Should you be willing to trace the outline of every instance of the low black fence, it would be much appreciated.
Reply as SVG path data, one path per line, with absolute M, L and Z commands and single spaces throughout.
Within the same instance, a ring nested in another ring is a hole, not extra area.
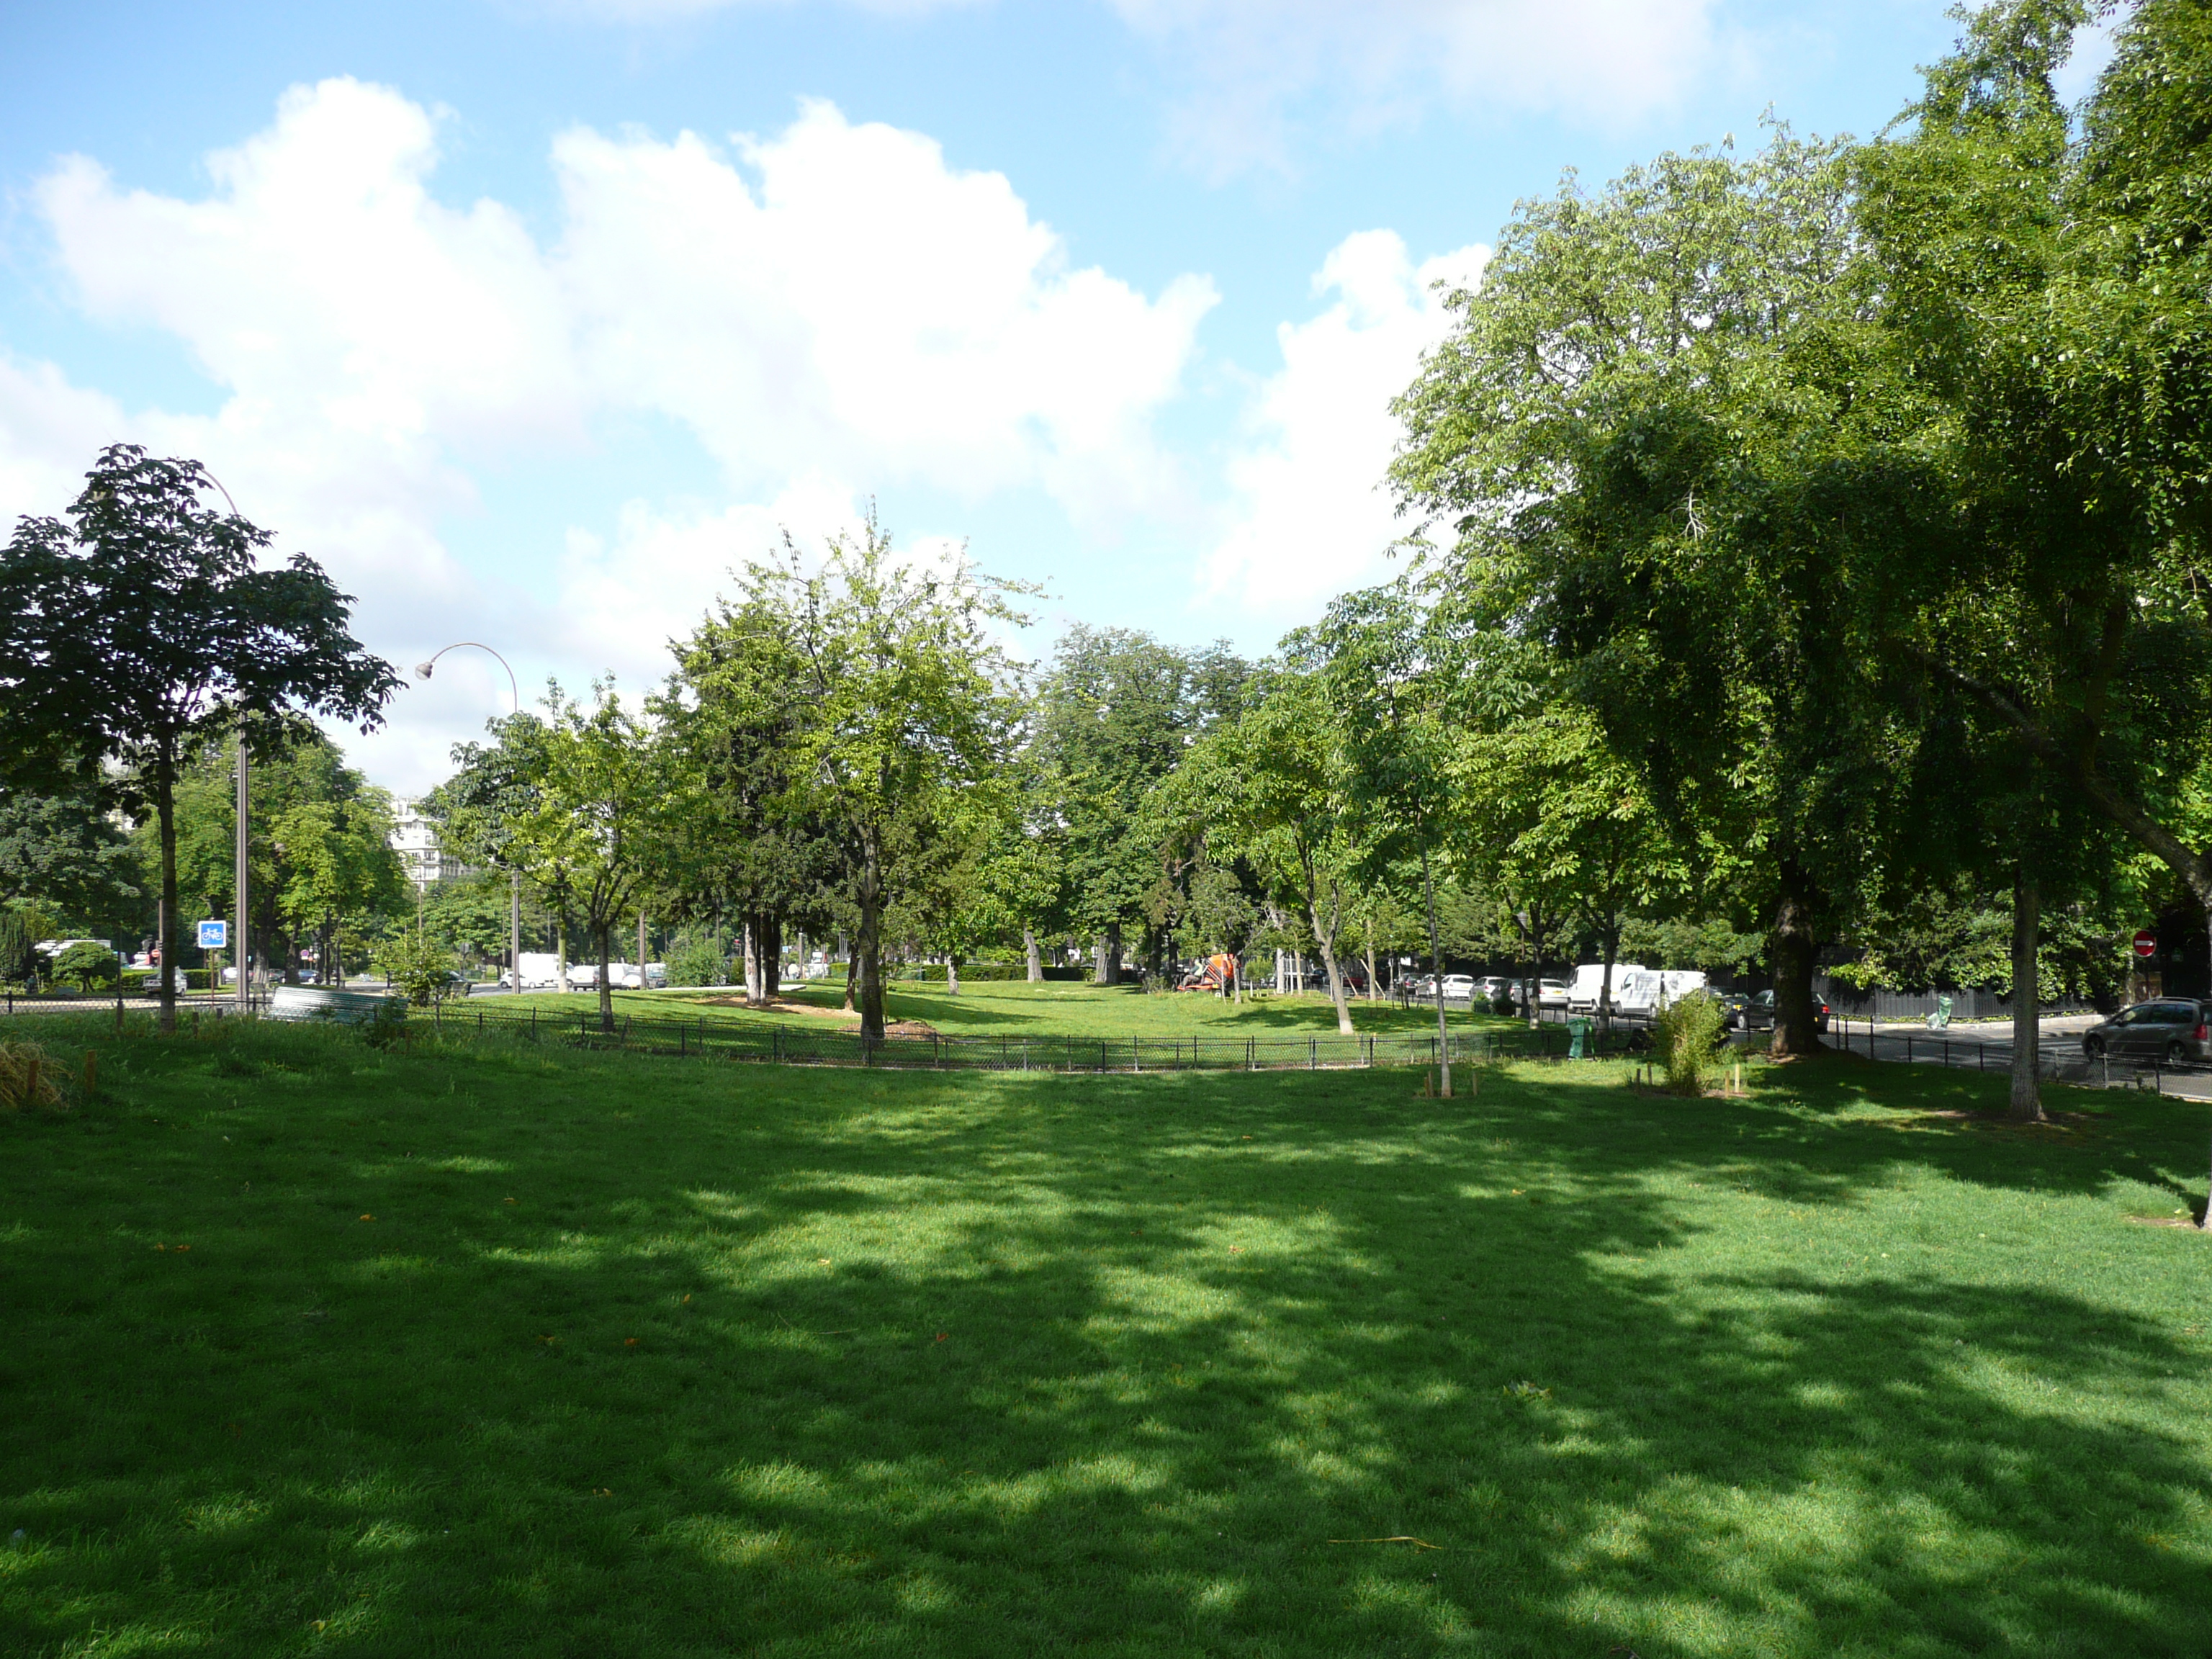
M 401 1042 L 499 1037 L 652 1054 L 760 1063 L 867 1067 L 1061 1072 L 1267 1071 L 1437 1066 L 1445 1043 L 1433 1032 L 1143 1037 L 1100 1037 L 1044 1034 L 975 1036 L 898 1032 L 874 1040 L 849 1029 L 811 1030 L 802 1026 L 669 1014 L 621 1014 L 608 1027 L 592 1000 L 574 1010 L 498 1006 L 489 1000 L 458 999 L 428 1007 L 413 1007 L 385 1036 Z M 1455 1065 L 1511 1058 L 1565 1059 L 1572 1039 L 1563 1026 L 1547 1025 L 1451 1035 L 1449 1051 Z M 143 1030 L 155 1016 L 153 999 L 16 998 L 6 1005 L 9 1013 L 108 1019 Z M 179 999 L 179 1020 L 188 1027 L 237 1015 L 235 1000 Z M 1626 1053 L 1637 1044 L 1634 1031 L 1589 1033 L 1584 1051 L 1594 1055 Z
M 1826 1040 L 1839 1050 L 1887 1062 L 1939 1066 L 1996 1074 L 2009 1074 L 2015 1048 L 2010 1039 L 1930 1030 L 1886 1030 L 1852 1020 L 1842 1022 Z M 2187 1086 L 2188 1079 L 2212 1079 L 2212 1064 L 2152 1054 L 2136 1055 L 2085 1053 L 2080 1033 L 2044 1033 L 2037 1044 L 2037 1073 L 2050 1081 L 2086 1087 L 2154 1088 L 2163 1093 L 2171 1083 Z
M 1445 1045 L 1434 1033 L 1326 1033 L 1271 1036 L 1102 1037 L 1045 1034 L 964 1035 L 899 1032 L 872 1039 L 849 1030 L 811 1030 L 800 1026 L 663 1015 L 621 1015 L 609 1030 L 596 1010 L 509 1009 L 464 1002 L 409 1011 L 409 1031 L 447 1037 L 503 1035 L 589 1048 L 766 1063 L 898 1068 L 1073 1072 L 1145 1072 L 1317 1069 L 1394 1066 L 1436 1066 Z M 1565 1057 L 1571 1043 L 1566 1031 L 1547 1028 L 1452 1034 L 1449 1052 L 1455 1064 L 1511 1057 Z M 1608 1052 L 1626 1047 L 1625 1039 L 1607 1044 Z

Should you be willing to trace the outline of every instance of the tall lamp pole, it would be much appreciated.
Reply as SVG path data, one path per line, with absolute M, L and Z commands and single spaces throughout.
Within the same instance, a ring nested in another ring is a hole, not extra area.
M 483 650 L 498 660 L 509 677 L 514 714 L 520 715 L 519 685 L 511 665 L 503 655 L 492 647 L 477 641 L 460 641 L 440 649 L 426 660 L 417 665 L 414 672 L 421 680 L 430 680 L 437 660 L 453 649 L 472 648 Z M 510 969 L 513 993 L 518 995 L 522 992 L 520 963 L 520 872 L 510 868 Z
M 241 723 L 236 739 L 234 952 L 237 970 L 236 1010 L 242 1018 L 251 1011 L 248 915 L 248 833 L 249 812 L 248 758 L 244 728 Z
M 241 1018 L 251 1012 L 249 931 L 249 801 L 248 761 L 245 726 L 242 718 L 235 738 L 234 895 L 232 950 L 237 973 L 236 1007 Z M 242 517 L 226 487 L 204 468 L 201 472 L 224 499 L 234 519 Z M 165 981 L 172 971 L 172 942 L 162 938 L 161 973 Z M 210 991 L 219 1000 L 220 985 L 214 985 Z

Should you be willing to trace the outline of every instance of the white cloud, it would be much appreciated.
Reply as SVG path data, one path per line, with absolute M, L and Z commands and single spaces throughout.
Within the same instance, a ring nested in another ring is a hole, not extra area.
M 510 644 L 526 684 L 553 667 L 571 683 L 611 665 L 632 685 L 659 676 L 665 638 L 695 622 L 728 565 L 765 548 L 782 517 L 816 532 L 850 511 L 861 489 L 912 481 L 975 498 L 1012 488 L 1041 488 L 1093 529 L 1178 497 L 1186 487 L 1151 434 L 1155 412 L 1177 395 L 1212 286 L 1185 276 L 1152 299 L 1100 270 L 1074 268 L 1058 234 L 1031 216 L 1003 174 L 954 169 L 930 139 L 810 105 L 785 132 L 718 149 L 702 139 L 570 131 L 552 149 L 567 218 L 550 248 L 500 202 L 451 207 L 432 193 L 440 118 L 392 90 L 342 78 L 287 92 L 268 131 L 207 161 L 213 189 L 191 200 L 122 187 L 94 160 L 65 158 L 33 193 L 82 308 L 99 320 L 157 327 L 179 338 L 227 397 L 212 416 L 128 411 L 47 365 L 0 359 L 0 514 L 60 510 L 99 444 L 123 439 L 204 459 L 249 514 L 318 557 L 361 602 L 356 626 L 371 647 L 406 665 L 459 635 Z M 696 510 L 629 507 L 607 538 L 586 526 L 549 546 L 510 550 L 558 579 L 520 592 L 471 573 L 450 554 L 441 525 L 477 510 L 483 470 L 588 454 L 600 418 L 632 410 L 680 422 L 721 465 L 732 501 Z M 438 775 L 453 729 L 444 673 L 393 706 L 394 731 L 362 749 L 407 787 Z
M 1018 483 L 1041 483 L 1081 518 L 1109 519 L 1171 489 L 1171 470 L 1148 435 L 1152 412 L 1175 395 L 1214 289 L 1204 278 L 1179 277 L 1154 301 L 1097 269 L 1070 270 L 1058 235 L 1031 216 L 1003 174 L 951 170 L 933 141 L 880 125 L 851 125 L 830 106 L 812 103 L 787 131 L 769 141 L 740 140 L 735 162 L 690 134 L 667 143 L 574 131 L 555 145 L 569 225 L 561 256 L 593 381 L 615 397 L 683 417 L 735 477 L 772 481 L 823 466 L 852 477 L 924 480 L 973 498 Z
M 1411 382 L 1423 351 L 1443 339 L 1450 324 L 1435 283 L 1465 288 L 1477 282 L 1489 250 L 1474 246 L 1414 265 L 1401 237 L 1385 229 L 1348 236 L 1329 252 L 1315 280 L 1316 293 L 1337 296 L 1318 316 L 1278 328 L 1283 368 L 1258 388 L 1248 419 L 1248 441 L 1230 461 L 1227 477 L 1237 499 L 1237 516 L 1206 559 L 1203 575 L 1210 594 L 1240 604 L 1249 613 L 1282 626 L 1310 617 L 1331 595 L 1387 578 L 1389 546 L 1399 532 L 1388 494 L 1380 488 L 1401 430 L 1389 404 Z
M 670 508 L 639 500 L 621 507 L 613 541 L 583 528 L 571 528 L 556 573 L 568 656 L 605 665 L 632 688 L 657 683 L 672 665 L 666 642 L 689 635 L 719 599 L 734 594 L 736 571 L 778 552 L 786 530 L 805 552 L 817 547 L 831 535 L 856 530 L 863 510 L 850 491 L 821 474 L 797 479 L 768 503 Z
M 1109 0 L 1130 27 L 1156 42 L 1188 86 L 1174 119 L 1178 143 L 1205 171 L 1224 175 L 1253 165 L 1288 166 L 1291 127 L 1310 115 L 1358 131 L 1406 120 L 1437 100 L 1509 110 L 1556 110 L 1612 126 L 1670 106 L 1732 54 L 1715 25 L 1718 0 L 1370 0 L 1354 7 L 1335 0 Z

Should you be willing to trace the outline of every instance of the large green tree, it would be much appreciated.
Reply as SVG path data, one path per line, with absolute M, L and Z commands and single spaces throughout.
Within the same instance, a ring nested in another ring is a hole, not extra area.
M 174 793 L 178 774 L 195 744 L 241 726 L 266 744 L 295 737 L 308 715 L 375 724 L 398 678 L 389 665 L 364 650 L 349 632 L 349 601 L 306 555 L 264 568 L 257 556 L 273 538 L 235 513 L 216 513 L 203 504 L 211 483 L 197 461 L 152 458 L 136 445 L 106 448 L 65 518 L 24 518 L 0 556 L 0 711 L 21 750 L 73 757 L 92 771 L 110 762 L 126 769 L 152 806 L 159 844 L 158 937 L 165 965 L 179 957 Z M 174 1026 L 174 979 L 161 975 L 161 1023 Z
M 710 642 L 719 654 L 711 690 L 732 728 L 779 733 L 774 814 L 781 823 L 817 823 L 842 842 L 844 896 L 853 917 L 861 1032 L 874 1039 L 884 1034 L 883 963 L 886 911 L 918 896 L 935 862 L 930 850 L 946 836 L 1012 809 L 1006 775 L 1021 716 L 1017 668 L 996 635 L 999 626 L 1026 621 L 1013 605 L 1018 586 L 980 574 L 963 557 L 940 566 L 899 557 L 888 532 L 871 517 L 857 536 L 833 537 L 814 568 L 791 547 L 781 559 L 748 565 L 737 593 L 694 639 L 694 653 Z
M 1392 476 L 1402 507 L 1444 539 L 1432 563 L 1464 625 L 1545 648 L 1558 665 L 1547 690 L 1588 710 L 1677 840 L 1755 852 L 1761 866 L 1778 996 L 1777 1052 L 1818 1048 L 1812 979 L 1821 927 L 1851 893 L 1879 835 L 1896 743 L 1852 585 L 1855 538 L 1895 544 L 1897 489 L 1865 459 L 1904 419 L 1894 390 L 1866 367 L 1880 361 L 1853 291 L 1847 178 L 1838 147 L 1776 131 L 1760 151 L 1669 154 L 1593 193 L 1571 180 L 1553 198 L 1521 204 L 1477 290 L 1452 296 L 1460 323 L 1398 404 L 1408 435 Z
M 599 683 L 586 707 L 549 684 L 544 720 L 532 734 L 537 773 L 525 805 L 507 819 L 504 838 L 519 866 L 541 881 L 573 892 L 595 950 L 601 1029 L 613 1030 L 611 969 L 614 930 L 635 914 L 638 897 L 650 888 L 671 842 L 675 805 L 668 752 L 653 729 L 623 705 L 610 683 Z
M 1188 744 L 1237 709 L 1248 670 L 1224 644 L 1193 655 L 1164 644 L 1146 632 L 1076 625 L 1061 638 L 1036 698 L 1034 738 L 1028 760 L 1041 793 L 1063 884 L 1060 918 L 1069 930 L 1096 941 L 1099 981 L 1119 982 L 1129 932 L 1146 928 L 1146 964 L 1157 973 L 1165 936 L 1158 927 L 1147 927 L 1162 873 L 1156 825 L 1146 809 L 1148 797 L 1178 766 Z

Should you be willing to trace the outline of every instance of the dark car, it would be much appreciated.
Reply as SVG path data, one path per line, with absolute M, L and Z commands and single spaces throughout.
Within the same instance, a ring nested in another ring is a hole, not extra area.
M 2082 1050 L 2091 1060 L 2105 1056 L 2168 1062 L 2203 1061 L 2212 1058 L 2212 1033 L 2208 1033 L 2206 1005 L 2195 999 L 2165 999 L 2129 1006 L 2082 1034 Z
M 1775 992 L 1770 989 L 1762 992 L 1745 1003 L 1738 1024 L 1742 1030 L 1772 1030 L 1775 1024 Z M 1831 1009 L 1826 1000 L 1816 995 L 1814 1000 L 1817 1031 L 1826 1034 L 1830 1029 Z
M 1730 991 L 1709 991 L 1722 1010 L 1723 1030 L 1748 1029 L 1746 1024 L 1746 1012 L 1751 1000 L 1743 993 Z

